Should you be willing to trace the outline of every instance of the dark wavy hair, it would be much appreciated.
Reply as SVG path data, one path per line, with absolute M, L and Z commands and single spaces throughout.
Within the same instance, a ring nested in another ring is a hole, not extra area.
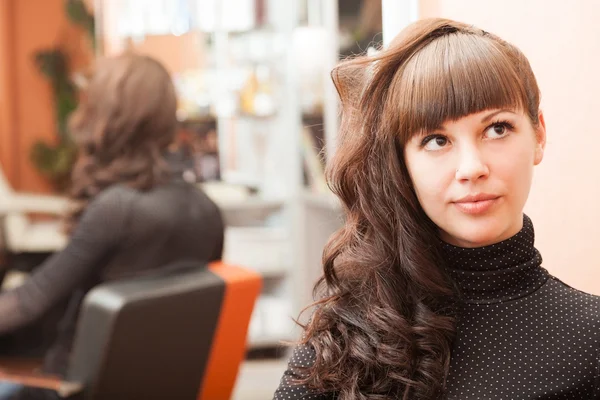
M 300 382 L 317 392 L 334 392 L 339 400 L 434 399 L 443 398 L 456 326 L 455 315 L 460 306 L 460 297 L 445 272 L 437 226 L 427 217 L 418 201 L 404 160 L 404 145 L 414 135 L 425 130 L 434 130 L 447 121 L 492 108 L 519 109 L 527 113 L 533 123 L 538 124 L 539 92 L 535 78 L 526 58 L 517 48 L 493 35 L 466 24 L 444 19 L 430 19 L 416 22 L 401 32 L 388 48 L 373 56 L 361 56 L 342 63 L 331 73 L 342 103 L 339 147 L 327 170 L 327 178 L 331 189 L 341 199 L 345 212 L 345 226 L 332 236 L 323 253 L 324 274 L 315 287 L 316 300 L 310 320 L 304 327 L 302 343 L 315 349 L 316 357 L 312 365 L 304 369 Z
M 173 142 L 177 126 L 176 109 L 176 94 L 169 72 L 155 59 L 141 55 L 128 53 L 100 60 L 83 95 L 79 106 L 70 119 L 70 130 L 78 146 L 78 158 L 72 174 L 71 200 L 74 206 L 66 219 L 66 230 L 71 231 L 90 201 L 104 189 L 115 184 L 124 184 L 139 190 L 148 190 L 166 179 L 168 175 L 168 167 L 164 157 L 164 150 Z

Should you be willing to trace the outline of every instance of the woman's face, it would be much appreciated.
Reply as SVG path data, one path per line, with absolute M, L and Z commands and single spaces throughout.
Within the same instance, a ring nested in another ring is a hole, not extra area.
M 520 111 L 493 109 L 472 114 L 455 121 L 448 121 L 437 130 L 414 136 L 405 146 L 405 159 L 419 202 L 430 219 L 439 227 L 442 240 L 459 247 L 479 247 L 499 242 L 516 234 L 522 227 L 522 212 L 530 190 L 534 166 L 542 161 L 545 142 L 545 124 L 541 112 L 539 126 L 535 129 L 528 117 Z

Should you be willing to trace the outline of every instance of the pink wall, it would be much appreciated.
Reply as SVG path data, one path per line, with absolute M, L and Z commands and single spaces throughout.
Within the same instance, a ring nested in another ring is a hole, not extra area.
M 545 267 L 552 273 L 574 287 L 600 295 L 600 161 L 599 130 L 594 117 L 600 116 L 600 26 L 597 19 L 600 14 L 600 2 L 595 0 L 566 1 L 562 0 L 502 0 L 496 1 L 466 0 L 420 0 L 420 18 L 441 16 L 473 24 L 498 35 L 518 46 L 529 58 L 542 92 L 542 107 L 546 117 L 548 141 L 544 162 L 537 168 L 531 195 L 525 211 L 532 219 L 536 228 L 536 245 L 543 255 Z

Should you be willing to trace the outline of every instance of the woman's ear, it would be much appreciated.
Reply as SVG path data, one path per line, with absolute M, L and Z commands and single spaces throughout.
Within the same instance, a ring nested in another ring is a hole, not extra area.
M 542 111 L 540 109 L 538 116 L 538 125 L 535 129 L 536 143 L 534 158 L 534 165 L 540 164 L 543 158 L 546 142 L 546 129 L 544 116 Z

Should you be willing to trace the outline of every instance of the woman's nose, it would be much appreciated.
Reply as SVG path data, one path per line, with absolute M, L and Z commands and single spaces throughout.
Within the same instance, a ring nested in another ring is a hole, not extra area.
M 461 151 L 459 161 L 457 166 L 455 178 L 460 181 L 473 181 L 489 176 L 489 169 L 482 156 L 481 152 L 474 146 L 466 148 Z

